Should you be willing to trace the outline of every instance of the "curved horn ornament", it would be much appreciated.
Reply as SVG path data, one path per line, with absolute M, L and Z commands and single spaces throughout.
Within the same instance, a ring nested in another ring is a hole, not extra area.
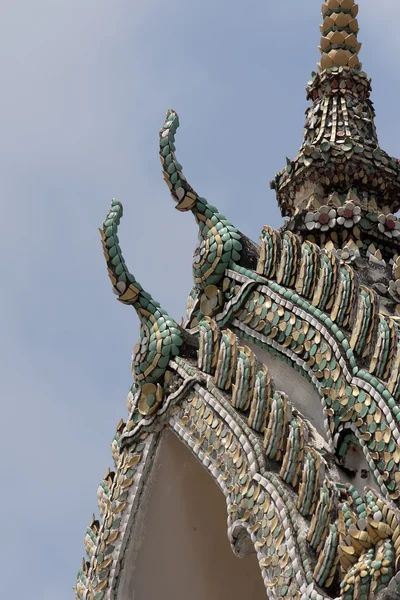
M 111 208 L 101 230 L 101 235 L 104 255 L 107 263 L 108 272 L 113 288 L 114 293 L 118 296 L 118 300 L 124 304 L 134 306 L 140 321 L 140 340 L 134 349 L 132 360 L 132 373 L 148 399 L 149 403 L 149 411 L 155 410 L 161 401 L 162 397 L 160 382 L 167 368 L 169 361 L 180 353 L 180 349 L 187 335 L 150 294 L 146 292 L 129 271 L 124 260 L 119 243 L 118 228 L 123 212 L 122 204 L 113 198 Z
M 172 198 L 177 203 L 176 208 L 181 211 L 191 210 L 194 215 L 199 226 L 199 240 L 193 256 L 193 274 L 196 285 L 202 289 L 219 282 L 227 268 L 241 260 L 243 245 L 243 236 L 224 215 L 220 214 L 217 208 L 209 204 L 206 199 L 200 197 L 187 181 L 182 172 L 182 167 L 175 157 L 175 134 L 179 124 L 179 118 L 175 111 L 168 110 L 165 122 L 160 132 L 160 156 L 163 169 L 163 176 L 170 190 Z

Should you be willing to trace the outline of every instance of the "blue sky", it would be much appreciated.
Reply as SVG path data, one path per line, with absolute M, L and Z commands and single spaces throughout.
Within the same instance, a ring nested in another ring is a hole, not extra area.
M 139 281 L 178 320 L 183 315 L 191 280 L 191 258 L 198 234 L 192 216 L 178 213 L 163 182 L 158 155 L 158 132 L 168 108 L 174 108 L 180 116 L 176 153 L 195 189 L 220 208 L 241 231 L 257 240 L 264 223 L 279 227 L 281 220 L 269 182 L 284 165 L 286 155 L 294 157 L 301 142 L 306 104 L 304 88 L 318 59 L 320 1 L 214 0 L 193 1 L 129 0 L 19 0 L 2 6 L 0 68 L 2 83 L 1 107 L 0 185 L 5 225 L 2 231 L 1 357 L 0 370 L 2 413 L 0 442 L 2 453 L 2 540 L 0 555 L 3 575 L 2 596 L 28 600 L 66 600 L 74 597 L 71 588 L 84 551 L 83 538 L 93 510 L 97 512 L 97 486 L 111 460 L 110 445 L 118 419 L 126 416 L 125 398 L 131 384 L 130 355 L 138 335 L 138 322 L 133 310 L 116 302 L 105 270 L 98 232 L 113 196 L 123 201 L 125 210 L 120 239 L 127 263 Z M 380 0 L 378 14 L 375 0 L 359 0 L 363 67 L 372 78 L 380 144 L 389 153 L 400 155 L 398 105 L 400 88 L 398 23 L 400 14 L 399 0 Z

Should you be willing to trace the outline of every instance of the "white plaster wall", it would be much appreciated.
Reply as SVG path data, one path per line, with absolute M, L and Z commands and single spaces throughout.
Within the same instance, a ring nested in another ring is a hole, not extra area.
M 265 600 L 266 593 L 255 554 L 239 560 L 233 553 L 227 538 L 227 515 L 225 498 L 211 477 L 185 446 L 169 431 L 165 430 L 157 455 L 146 495 L 143 499 L 143 509 L 140 518 L 141 532 L 137 531 L 133 537 L 126 559 L 118 600 L 242 600 L 247 597 L 253 600 Z
M 379 490 L 379 487 L 375 481 L 361 447 L 352 443 L 351 443 L 346 455 L 344 465 L 354 473 L 354 475 L 350 475 L 339 467 L 338 469 L 342 483 L 351 483 L 361 495 L 363 493 L 365 486 L 370 486 Z

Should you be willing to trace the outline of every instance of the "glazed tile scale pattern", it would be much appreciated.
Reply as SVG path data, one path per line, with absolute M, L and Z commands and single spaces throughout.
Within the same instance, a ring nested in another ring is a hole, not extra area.
M 226 497 L 228 514 L 228 537 L 234 552 L 242 557 L 251 545 L 256 553 L 268 599 L 371 600 L 383 591 L 400 592 L 400 361 L 399 338 L 400 272 L 400 224 L 394 213 L 399 207 L 399 163 L 378 147 L 368 80 L 359 63 L 357 8 L 353 0 L 327 0 L 322 9 L 321 65 L 307 91 L 313 105 L 308 111 L 304 143 L 297 158 L 278 174 L 273 184 L 282 212 L 291 219 L 280 231 L 264 226 L 258 246 L 249 240 L 221 213 L 190 186 L 176 157 L 175 138 L 180 119 L 171 109 L 160 132 L 160 155 L 164 178 L 179 212 L 192 211 L 200 232 L 193 259 L 194 286 L 189 295 L 186 320 L 180 326 L 137 281 L 127 268 L 117 236 L 123 205 L 114 199 L 101 231 L 104 254 L 113 290 L 120 302 L 134 307 L 140 319 L 140 338 L 132 357 L 133 384 L 127 398 L 128 419 L 119 423 L 111 446 L 115 466 L 107 471 L 98 489 L 99 518 L 93 516 L 85 537 L 87 555 L 79 571 L 75 591 L 77 600 L 118 600 L 128 547 L 135 543 L 140 502 L 164 428 L 170 428 L 204 466 Z M 259 358 L 267 351 L 304 377 L 316 391 L 324 418 L 321 432 L 303 415 L 295 398 L 278 389 L 269 368 Z M 374 484 L 361 491 L 344 480 L 341 466 L 351 447 L 359 448 Z

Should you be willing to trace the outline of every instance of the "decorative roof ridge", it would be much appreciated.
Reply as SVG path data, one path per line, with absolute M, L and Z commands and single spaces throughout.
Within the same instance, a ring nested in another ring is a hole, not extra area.
M 259 361 L 251 348 L 241 342 L 233 331 L 228 328 L 222 329 L 218 326 L 217 321 L 205 316 L 199 325 L 199 345 L 197 366 L 200 372 L 210 376 L 215 387 L 229 394 L 231 407 L 240 413 L 246 413 L 248 426 L 257 433 L 265 433 L 265 447 L 270 446 L 275 448 L 274 455 L 269 458 L 276 458 L 276 448 L 281 446 L 287 439 L 283 436 L 280 444 L 276 444 L 274 437 L 278 432 L 272 428 L 282 427 L 282 422 L 278 423 L 274 417 L 271 419 L 269 413 L 275 410 L 276 401 L 291 404 L 284 412 L 289 423 L 292 415 L 301 419 L 307 431 L 312 432 L 312 438 L 316 444 L 315 449 L 321 452 L 328 458 L 333 460 L 332 447 L 323 439 L 309 420 L 293 404 L 286 393 L 277 390 L 268 367 Z M 267 417 L 269 418 L 271 427 L 267 426 Z M 283 471 L 281 477 L 286 481 Z
M 287 362 L 309 379 L 319 394 L 326 418 L 325 427 L 328 436 L 333 435 L 335 448 L 346 427 L 350 427 L 364 450 L 368 463 L 384 494 L 397 501 L 400 495 L 395 478 L 395 466 L 400 460 L 400 360 L 398 323 L 396 319 L 381 313 L 377 294 L 367 286 L 361 285 L 357 275 L 349 265 L 340 263 L 336 255 L 327 249 L 322 249 L 307 240 L 302 243 L 296 235 L 290 232 L 281 233 L 265 226 L 261 241 L 261 248 L 256 278 L 253 272 L 236 266 L 226 271 L 221 287 L 228 295 L 228 302 L 209 312 L 218 325 L 229 327 L 234 334 L 271 352 Z M 393 472 L 386 471 L 382 453 L 377 451 L 375 439 L 368 430 L 364 419 L 371 416 L 368 407 L 377 412 L 390 442 L 395 461 L 389 464 Z M 187 322 L 190 329 L 194 314 L 199 323 L 191 331 L 201 336 L 204 326 L 204 316 L 199 309 L 201 302 L 197 299 Z M 232 351 L 226 351 L 225 356 L 234 361 Z M 366 406 L 354 399 L 359 396 L 365 399 Z M 324 358 L 315 359 L 315 352 Z M 231 339 L 228 333 L 226 343 Z
M 110 210 L 100 231 L 101 235 L 104 256 L 106 260 L 109 277 L 113 286 L 113 291 L 117 296 L 120 302 L 134 307 L 140 320 L 140 341 L 134 348 L 132 359 L 132 373 L 139 386 L 142 387 L 146 401 L 142 403 L 142 410 L 147 414 L 154 412 L 162 401 L 163 395 L 162 383 L 169 361 L 180 353 L 181 346 L 185 346 L 191 356 L 195 351 L 197 341 L 179 326 L 150 294 L 144 290 L 127 268 L 119 243 L 118 229 L 123 212 L 123 205 L 113 198 Z
M 182 166 L 177 160 L 175 154 L 175 134 L 179 126 L 179 119 L 177 113 L 171 109 L 167 111 L 165 123 L 160 131 L 160 157 L 163 170 L 163 175 L 174 201 L 177 202 L 176 209 L 183 212 L 191 210 L 199 226 L 199 240 L 194 253 L 193 274 L 195 284 L 203 290 L 209 286 L 217 284 L 221 279 L 226 269 L 235 264 L 254 268 L 257 260 L 257 246 L 240 232 L 236 228 L 216 207 L 208 203 L 206 199 L 199 196 L 188 182 L 182 171 Z
M 358 359 L 352 358 L 352 368 L 361 368 L 374 358 L 382 342 L 383 330 L 387 326 L 391 332 L 386 341 L 392 351 L 383 353 L 372 371 L 381 374 L 380 378 L 386 379 L 391 372 L 390 388 L 393 393 L 397 388 L 398 370 L 393 371 L 392 367 L 398 360 L 397 340 L 399 333 L 399 318 L 382 312 L 378 294 L 370 287 L 361 283 L 357 274 L 353 267 L 341 260 L 337 252 L 326 248 L 321 248 L 308 240 L 302 241 L 300 237 L 289 231 L 279 231 L 265 225 L 261 237 L 261 246 L 256 271 L 233 265 L 233 271 L 240 273 L 245 283 L 243 288 L 229 294 L 229 290 L 223 286 L 214 286 L 205 293 L 197 295 L 190 305 L 190 312 L 186 327 L 194 333 L 197 332 L 197 325 L 192 324 L 194 317 L 199 323 L 206 316 L 213 317 L 218 314 L 219 322 L 229 323 L 232 313 L 239 308 L 249 291 L 265 280 L 292 290 L 317 313 L 320 320 L 329 320 L 340 338 L 346 342 L 348 348 Z M 400 275 L 398 260 L 393 266 L 394 285 Z M 223 300 L 228 292 L 229 301 Z M 348 342 L 342 331 L 349 336 Z
M 333 321 L 291 291 L 273 282 L 268 282 L 252 292 L 240 310 L 235 312 L 229 324 L 232 331 L 242 339 L 271 353 L 289 364 L 311 383 L 319 395 L 323 410 L 325 430 L 328 436 L 332 436 L 335 449 L 339 451 L 341 436 L 349 430 L 362 448 L 370 469 L 385 497 L 398 501 L 400 496 L 398 487 L 400 454 L 399 352 L 388 384 L 367 369 L 359 368 L 352 349 L 346 337 Z M 396 338 L 387 331 L 386 322 L 381 320 L 380 345 L 377 349 L 379 361 L 384 356 L 383 365 L 388 355 L 393 356 Z M 388 443 L 382 439 L 382 430 Z M 380 431 L 375 435 L 378 422 Z
M 351 265 L 341 262 L 336 252 L 327 248 L 321 248 L 308 240 L 303 241 L 295 234 L 289 231 L 281 232 L 265 225 L 261 238 L 261 247 L 257 273 L 269 281 L 274 280 L 279 284 L 292 289 L 312 306 L 350 334 L 349 347 L 363 363 L 365 359 L 371 360 L 377 354 L 377 348 L 381 343 L 379 332 L 380 323 L 386 322 L 391 330 L 393 351 L 390 355 L 389 361 L 383 369 L 387 377 L 392 374 L 391 361 L 397 362 L 398 349 L 396 341 L 399 334 L 399 318 L 381 311 L 379 295 L 370 287 L 360 283 L 357 273 Z M 393 270 L 400 271 L 396 263 Z M 368 311 L 364 309 L 367 301 Z
M 209 382 L 198 380 L 198 385 L 207 389 L 200 397 L 198 389 L 190 394 L 184 380 L 192 382 L 196 374 L 192 366 L 179 359 L 170 363 L 181 378 L 180 388 L 186 396 L 183 408 L 177 406 L 169 423 L 184 423 L 188 429 L 181 431 L 185 441 L 197 456 L 203 447 L 206 453 L 211 436 L 203 435 L 204 427 L 217 438 L 222 437 L 222 448 L 232 449 L 232 465 L 240 469 L 243 462 L 240 446 L 235 445 L 234 434 L 242 430 L 239 420 L 235 422 L 237 411 L 250 411 L 248 425 L 264 436 L 265 455 L 270 460 L 277 462 L 280 477 L 296 494 L 293 502 L 283 486 L 269 488 L 273 496 L 260 497 L 266 513 L 276 504 L 282 512 L 292 505 L 289 521 L 300 517 L 308 520 L 307 542 L 317 554 L 317 563 L 311 568 L 304 539 L 298 537 L 297 542 L 304 553 L 301 569 L 310 569 L 306 579 L 311 600 L 328 599 L 326 592 L 322 597 L 314 585 L 327 589 L 333 584 L 339 563 L 342 569 L 343 587 L 352 585 L 355 570 L 362 568 L 371 580 L 372 592 L 379 590 L 379 577 L 374 576 L 378 567 L 365 563 L 364 548 L 382 548 L 383 541 L 394 544 L 395 556 L 399 561 L 400 514 L 394 506 L 369 487 L 365 488 L 364 497 L 351 485 L 337 484 L 332 458 L 322 445 L 317 446 L 307 431 L 311 426 L 292 405 L 285 394 L 274 392 L 268 371 L 265 366 L 254 383 L 254 393 L 267 391 L 268 399 L 245 406 L 235 394 L 239 386 L 249 386 L 240 362 L 251 358 L 251 350 L 239 347 L 235 336 L 231 331 L 220 332 L 213 321 L 206 318 L 198 358 L 199 368 L 203 369 L 208 358 L 206 348 L 209 343 L 212 347 Z M 75 590 L 77 600 L 109 599 L 119 574 L 118 562 L 123 559 L 122 547 L 130 530 L 124 524 L 135 507 L 137 511 L 145 476 L 159 439 L 158 428 L 148 427 L 144 418 L 143 426 L 123 449 L 118 442 L 115 471 L 107 470 L 98 492 L 100 520 L 93 516 L 84 540 L 89 560 L 83 559 Z M 259 470 L 264 461 L 258 454 L 257 444 L 252 434 L 240 435 L 241 444 L 253 462 L 253 481 L 242 473 L 243 485 L 226 492 L 244 500 L 229 508 L 229 532 L 232 544 L 236 544 L 235 523 L 246 520 L 245 508 L 254 506 L 262 489 L 255 484 L 264 477 L 272 483 L 278 481 L 275 474 Z M 235 356 L 235 374 L 228 386 L 222 381 L 220 361 L 226 362 L 227 353 L 223 349 L 232 349 Z M 218 423 L 212 411 L 216 405 L 220 401 L 233 418 Z M 270 531 L 279 547 L 284 537 L 275 515 Z M 258 535 L 253 540 L 258 551 L 265 545 Z M 118 439 L 128 427 L 120 422 L 117 428 Z M 270 557 L 262 560 L 262 567 L 267 569 L 272 565 Z M 129 403 L 139 405 L 141 389 Z M 398 582 L 391 572 L 390 587 L 395 588 Z M 228 475 L 216 468 L 219 478 L 226 480 Z M 289 560 L 296 562 L 292 551 Z M 196 425 L 200 415 L 202 425 Z M 227 393 L 222 396 L 221 389 Z

